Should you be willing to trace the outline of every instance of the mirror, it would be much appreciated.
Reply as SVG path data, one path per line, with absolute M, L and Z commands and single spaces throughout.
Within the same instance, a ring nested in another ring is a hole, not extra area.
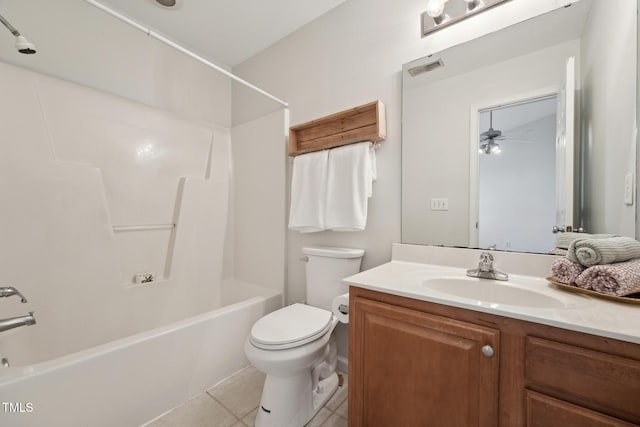
M 435 54 L 403 65 L 402 243 L 489 248 L 524 252 L 546 253 L 552 250 L 557 236 L 552 229 L 582 228 L 589 233 L 613 233 L 635 237 L 635 207 L 627 197 L 629 180 L 635 187 L 637 17 L 636 1 L 579 0 L 573 4 Z M 501 153 L 487 154 L 494 144 L 501 146 Z

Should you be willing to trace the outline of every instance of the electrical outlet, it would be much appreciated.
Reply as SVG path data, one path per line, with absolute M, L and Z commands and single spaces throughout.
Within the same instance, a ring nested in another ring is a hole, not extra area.
M 432 198 L 431 201 L 431 210 L 434 211 L 448 211 L 448 198 Z
M 633 201 L 634 199 L 633 195 L 634 191 L 634 173 L 630 173 L 625 176 L 624 199 L 624 203 L 627 205 L 633 205 Z

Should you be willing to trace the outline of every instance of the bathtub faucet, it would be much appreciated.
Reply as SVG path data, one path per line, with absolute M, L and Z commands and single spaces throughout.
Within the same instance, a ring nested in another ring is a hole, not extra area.
M 27 299 L 15 288 L 11 286 L 7 287 L 0 287 L 0 297 L 9 297 L 14 295 L 18 295 L 21 299 L 22 304 L 23 303 L 27 303 Z
M 36 321 L 33 315 L 33 312 L 29 312 L 28 315 L 4 319 L 0 319 L 0 332 L 15 328 L 22 326 L 27 326 L 36 324 Z

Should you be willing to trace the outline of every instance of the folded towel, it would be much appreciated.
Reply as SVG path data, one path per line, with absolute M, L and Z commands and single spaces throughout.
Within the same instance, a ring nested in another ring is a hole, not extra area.
M 588 267 L 600 264 L 608 264 L 640 258 L 640 242 L 628 237 L 623 237 L 619 236 L 599 239 L 578 239 L 573 241 L 570 246 L 566 257 L 571 261 L 580 263 Z
M 290 208 L 289 217 L 289 229 L 303 233 L 316 232 L 325 230 L 325 218 L 328 160 L 329 150 L 323 150 L 297 156 L 294 158 L 292 175 Z
M 568 249 L 571 243 L 572 242 L 577 239 L 586 239 L 588 238 L 593 239 L 615 237 L 615 235 L 611 234 L 593 234 L 585 233 L 569 232 L 565 232 L 558 235 L 556 246 L 557 248 Z
M 362 142 L 331 149 L 329 153 L 327 187 L 326 222 L 326 228 L 335 231 L 359 231 L 365 229 L 367 219 L 368 199 L 372 194 L 372 182 L 375 178 L 375 156 L 371 142 Z
M 612 264 L 594 266 L 586 269 L 576 280 L 576 284 L 584 288 L 590 289 L 605 294 L 617 296 L 623 296 L 635 293 L 640 292 L 640 258 L 628 261 Z
M 578 277 L 586 268 L 586 267 L 581 264 L 577 263 L 571 261 L 566 258 L 559 258 L 554 261 L 553 262 L 551 267 L 552 271 L 552 278 L 558 282 L 566 284 L 573 284 Z
M 371 143 L 369 150 L 369 158 L 370 166 L 371 180 L 369 181 L 368 198 L 372 197 L 373 193 L 373 183 L 377 178 L 377 168 L 375 144 Z

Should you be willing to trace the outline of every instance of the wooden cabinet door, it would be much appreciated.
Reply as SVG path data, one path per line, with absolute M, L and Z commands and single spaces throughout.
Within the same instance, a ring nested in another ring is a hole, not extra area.
M 414 426 L 455 427 L 479 427 L 498 426 L 499 334 L 497 330 L 355 296 L 351 302 L 349 370 L 350 381 L 349 422 L 350 427 L 410 427 Z M 490 346 L 494 353 L 491 357 L 483 354 L 483 346 Z

